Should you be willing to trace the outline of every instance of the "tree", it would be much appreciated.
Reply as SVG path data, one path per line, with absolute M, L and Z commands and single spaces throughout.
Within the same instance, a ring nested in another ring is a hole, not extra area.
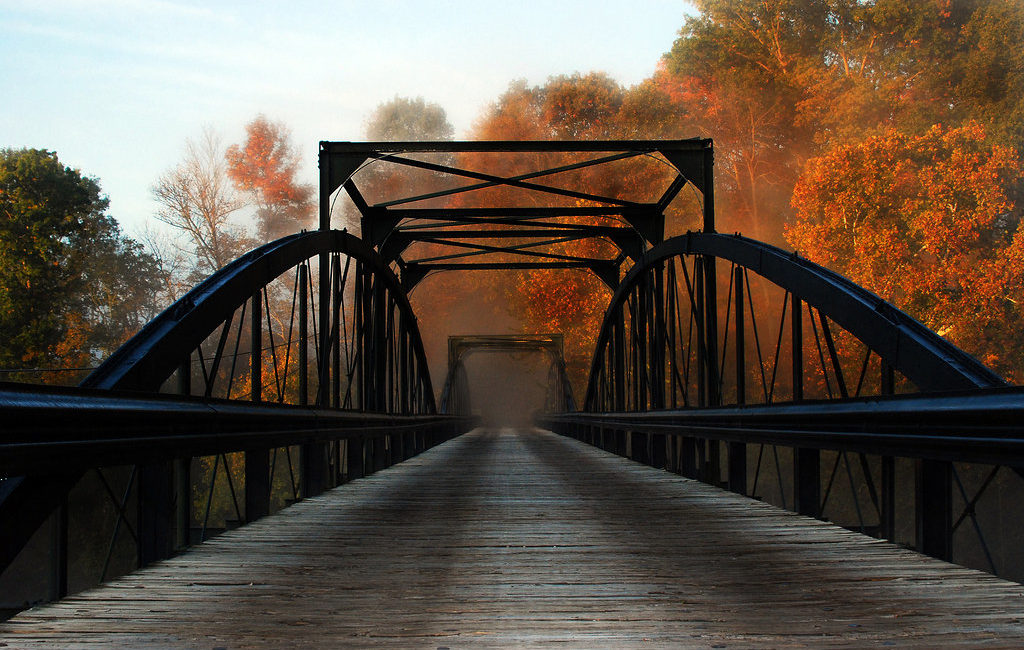
M 793 195 L 797 221 L 785 230 L 788 241 L 809 259 L 840 272 L 920 319 L 924 324 L 1015 381 L 1024 380 L 1024 320 L 1020 305 L 1024 279 L 1024 237 L 1020 210 L 1010 198 L 1009 189 L 1024 170 L 1014 149 L 992 144 L 981 126 L 974 124 L 947 130 L 937 126 L 917 137 L 894 131 L 838 148 L 810 162 Z
M 393 99 L 378 105 L 367 121 L 365 129 L 366 137 L 373 141 L 418 141 L 449 140 L 453 137 L 454 129 L 448 120 L 445 110 L 439 104 L 426 102 L 423 97 L 411 98 L 395 96 Z
M 109 203 L 95 180 L 63 165 L 54 152 L 36 149 L 0 150 L 0 363 L 5 368 L 67 368 L 88 367 L 113 350 L 152 316 L 156 309 L 155 261 L 135 241 L 123 235 L 115 221 L 104 213 Z M 41 379 L 66 383 L 76 375 L 33 376 L 35 380 Z
M 650 83 L 628 90 L 602 72 L 550 77 L 543 86 L 529 87 L 524 81 L 513 82 L 507 91 L 490 107 L 474 128 L 474 138 L 483 140 L 556 139 L 614 139 L 622 137 L 662 137 L 673 134 L 668 96 Z M 501 286 L 510 313 L 520 318 L 521 330 L 528 333 L 564 332 L 566 336 L 565 362 L 577 393 L 583 388 L 605 307 L 611 295 L 601 280 L 589 272 L 557 270 L 525 270 L 512 273 L 513 280 Z M 645 158 L 585 168 L 541 179 L 550 184 L 599 195 L 651 202 L 667 184 L 667 165 Z M 545 167 L 577 162 L 594 154 L 511 154 L 496 158 L 481 154 L 460 156 L 460 165 L 507 177 Z M 543 206 L 559 204 L 560 199 L 512 187 L 499 187 L 460 196 L 460 206 Z M 589 239 L 555 243 L 537 251 L 583 258 L 614 258 L 619 251 L 606 240 Z M 586 225 L 622 225 L 607 218 L 581 217 L 558 220 Z M 588 201 L 575 201 L 576 208 L 594 205 Z
M 311 225 L 315 200 L 315 191 L 312 185 L 299 183 L 296 178 L 299 165 L 299 156 L 292 143 L 288 129 L 281 123 L 271 121 L 260 114 L 245 126 L 246 138 L 242 145 L 234 144 L 226 149 L 227 173 L 237 189 L 249 193 L 256 207 L 257 229 L 261 239 L 268 241 L 296 232 Z
M 680 110 L 680 122 L 693 132 L 715 139 L 721 213 L 732 215 L 729 226 L 770 242 L 780 241 L 783 223 L 791 219 L 789 198 L 807 160 L 837 147 L 894 129 L 920 135 L 936 123 L 951 127 L 977 120 L 1001 144 L 1018 144 L 1024 131 L 1024 55 L 1016 44 L 1024 37 L 1024 5 L 997 0 L 906 2 L 899 0 L 770 0 L 703 0 L 697 3 L 699 14 L 688 19 L 654 79 Z
M 184 160 L 161 176 L 152 190 L 154 197 L 161 206 L 156 216 L 161 221 L 181 231 L 188 237 L 194 254 L 195 266 L 193 270 L 194 279 L 198 279 L 224 266 L 250 247 L 252 242 L 241 228 L 231 222 L 230 217 L 245 204 L 234 192 L 226 173 L 226 165 L 219 137 L 210 129 L 205 129 L 199 141 L 187 140 Z
M 814 97 L 815 78 L 811 74 L 826 58 L 821 48 L 829 23 L 826 3 L 817 1 L 779 0 L 774 2 L 709 0 L 697 3 L 701 14 L 688 19 L 654 79 L 681 109 L 681 121 L 691 134 L 715 139 L 717 198 L 722 203 L 720 212 L 728 217 L 727 227 L 767 241 L 778 241 L 788 210 L 789 196 L 800 166 L 812 146 L 816 122 L 805 122 L 800 108 Z

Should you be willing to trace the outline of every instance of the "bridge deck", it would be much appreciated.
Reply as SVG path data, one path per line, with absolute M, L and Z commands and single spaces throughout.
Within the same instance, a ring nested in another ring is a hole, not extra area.
M 825 644 L 879 646 L 1024 645 L 1024 588 L 641 465 L 549 433 L 478 430 L 395 467 L 294 506 L 281 513 L 198 546 L 190 552 L 63 601 L 25 612 L 0 627 L 0 640 L 14 646 L 131 645 L 230 647 L 305 645 L 398 645 L 428 648 L 527 645 L 555 642 L 570 646 L 816 647 Z

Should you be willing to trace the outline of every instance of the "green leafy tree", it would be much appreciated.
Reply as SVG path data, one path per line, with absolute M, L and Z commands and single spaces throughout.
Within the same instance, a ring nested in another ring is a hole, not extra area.
M 115 221 L 104 213 L 109 204 L 96 181 L 62 164 L 55 153 L 40 149 L 0 150 L 0 343 L 0 365 L 4 368 L 64 368 L 87 367 L 113 350 L 156 312 L 155 262 L 138 243 L 124 236 Z M 76 375 L 33 375 L 34 380 L 73 382 Z M 8 378 L 30 378 L 16 375 Z
M 365 131 L 367 139 L 374 141 L 417 141 L 450 140 L 453 136 L 454 130 L 447 118 L 446 111 L 438 104 L 425 101 L 423 97 L 409 98 L 396 96 L 391 100 L 379 104 L 367 121 Z

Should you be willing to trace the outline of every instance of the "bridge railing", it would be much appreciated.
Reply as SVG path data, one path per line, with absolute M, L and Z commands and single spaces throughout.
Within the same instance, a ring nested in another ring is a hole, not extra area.
M 997 388 L 951 392 L 750 406 L 607 413 L 568 413 L 541 415 L 537 424 L 621 455 L 759 499 L 770 493 L 777 504 L 819 518 L 842 519 L 833 506 L 837 491 L 849 489 L 854 518 L 839 522 L 848 527 L 910 545 L 929 555 L 976 566 L 1018 581 L 1024 574 L 1020 553 L 1015 551 L 1020 525 L 1012 493 L 1019 494 L 1024 486 L 1024 388 Z M 797 450 L 819 450 L 820 467 L 801 468 Z M 712 463 L 694 464 L 693 458 L 714 459 Z M 987 507 L 981 498 L 994 493 Z M 756 455 L 756 465 L 745 462 Z
M 104 390 L 0 384 L 0 409 L 6 417 L 0 439 L 0 491 L 16 499 L 48 500 L 48 496 L 16 489 L 34 478 L 45 489 L 66 492 L 49 528 L 50 543 L 33 553 L 34 577 L 50 582 L 46 594 L 26 597 L 26 602 L 55 598 L 167 556 L 224 528 L 255 520 L 290 502 L 387 467 L 419 453 L 474 426 L 471 418 L 440 415 L 395 415 L 268 403 L 257 404 L 207 398 Z M 5 520 L 2 551 L 9 562 L 21 552 L 19 527 L 38 528 L 38 522 Z M 328 448 L 312 478 L 303 474 L 311 465 L 295 460 L 313 444 Z M 220 522 L 210 516 L 216 493 L 233 513 Z M 351 451 L 386 448 L 384 455 Z M 310 479 L 320 481 L 319 489 L 309 490 Z

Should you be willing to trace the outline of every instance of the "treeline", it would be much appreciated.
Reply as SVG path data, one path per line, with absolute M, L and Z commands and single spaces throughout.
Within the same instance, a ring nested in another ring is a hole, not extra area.
M 1024 378 L 1020 308 L 1024 286 L 1024 235 L 1020 231 L 1024 105 L 1024 4 L 1007 0 L 935 0 L 909 3 L 899 0 L 707 0 L 696 3 L 697 14 L 685 19 L 678 38 L 649 79 L 627 88 L 600 72 L 555 76 L 537 87 L 517 80 L 485 110 L 467 136 L 474 139 L 714 138 L 716 154 L 716 197 L 720 228 L 796 249 L 804 256 L 840 271 L 908 311 L 1015 382 Z M 57 307 L 33 297 L 40 288 L 59 286 L 76 295 L 115 280 L 89 279 L 74 247 L 82 235 L 59 230 L 33 234 L 6 221 L 0 307 L 4 368 L 89 364 L 145 320 L 155 308 L 253 245 L 312 224 L 315 191 L 298 178 L 298 159 L 286 127 L 260 116 L 247 126 L 245 141 L 225 148 L 211 131 L 188 145 L 183 160 L 156 180 L 153 191 L 161 207 L 156 217 L 185 235 L 174 244 L 143 247 L 117 231 L 96 188 L 84 211 L 94 223 L 106 223 L 113 253 L 134 264 L 131 286 L 108 290 L 106 304 L 97 298 L 59 298 Z M 511 282 L 446 274 L 423 285 L 414 297 L 436 317 L 470 290 L 489 296 L 493 319 L 505 327 L 568 333 L 570 366 L 583 373 L 607 296 L 599 281 L 580 275 L 525 271 Z M 454 133 L 441 106 L 397 97 L 379 106 L 367 122 L 365 136 L 370 140 L 447 139 Z M 654 176 L 585 179 L 602 192 L 639 193 L 659 180 Z M 60 250 L 31 253 L 39 276 L 30 280 L 16 261 L 33 237 L 58 241 Z M 401 180 L 369 169 L 381 191 Z M 5 160 L 31 154 L 58 164 L 52 153 L 4 152 Z M 13 206 L 10 190 L 0 200 Z

